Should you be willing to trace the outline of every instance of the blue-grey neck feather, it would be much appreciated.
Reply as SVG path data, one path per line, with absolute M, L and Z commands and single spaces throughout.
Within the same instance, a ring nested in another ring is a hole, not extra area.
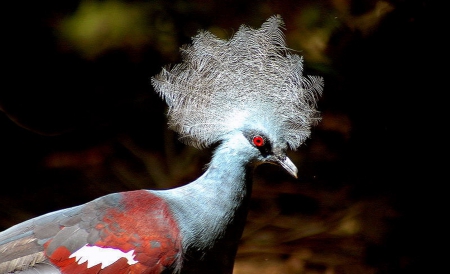
M 246 217 L 246 201 L 250 197 L 251 186 L 249 173 L 253 167 L 249 161 L 256 158 L 258 150 L 254 149 L 240 132 L 229 135 L 229 139 L 219 145 L 207 170 L 200 178 L 182 187 L 165 191 L 156 191 L 155 194 L 163 197 L 168 201 L 175 216 L 179 221 L 184 250 L 200 250 L 209 251 L 225 237 L 228 243 L 238 243 Z M 239 231 L 230 231 L 229 228 L 235 228 Z M 236 226 L 236 222 L 241 224 Z

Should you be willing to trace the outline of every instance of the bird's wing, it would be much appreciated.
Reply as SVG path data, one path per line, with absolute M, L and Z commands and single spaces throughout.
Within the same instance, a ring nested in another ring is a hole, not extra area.
M 181 239 L 177 224 L 173 217 L 169 207 L 164 200 L 146 190 L 140 190 L 107 195 L 83 205 L 50 213 L 24 222 L 10 228 L 0 233 L 0 273 L 6 273 L 35 267 L 43 263 L 49 263 L 59 268 L 62 273 L 68 274 L 83 273 L 87 274 L 96 273 L 143 273 L 151 270 L 159 272 L 168 267 L 179 267 L 181 252 Z
M 82 206 L 76 207 L 57 211 L 43 215 L 16 225 L 0 233 L 0 273 L 7 273 L 16 270 L 23 270 L 43 262 L 47 260 L 44 249 L 43 243 L 56 236 L 61 231 L 60 224 L 64 224 L 67 219 L 77 218 L 80 214 Z

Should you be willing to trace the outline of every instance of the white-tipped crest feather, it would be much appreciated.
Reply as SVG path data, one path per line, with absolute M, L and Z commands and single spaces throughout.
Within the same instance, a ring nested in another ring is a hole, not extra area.
M 166 101 L 169 107 L 168 114 L 170 127 L 180 134 L 181 140 L 197 147 L 208 146 L 218 141 L 231 131 L 261 124 L 273 134 L 286 141 L 290 148 L 295 149 L 310 135 L 310 125 L 319 119 L 316 109 L 316 99 L 323 89 L 322 77 L 312 76 L 303 77 L 303 58 L 293 53 L 287 48 L 282 30 L 283 22 L 280 16 L 271 16 L 258 30 L 242 25 L 230 40 L 223 40 L 206 31 L 202 31 L 193 38 L 192 45 L 183 46 L 181 50 L 183 62 L 170 68 L 164 68 L 161 73 L 151 79 L 155 89 Z

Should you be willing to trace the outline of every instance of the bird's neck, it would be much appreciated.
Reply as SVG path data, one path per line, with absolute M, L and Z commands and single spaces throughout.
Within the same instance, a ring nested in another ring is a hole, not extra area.
M 184 186 L 164 192 L 170 202 L 174 214 L 179 221 L 182 238 L 183 246 L 188 252 L 193 250 L 213 252 L 227 252 L 226 256 L 234 256 L 246 219 L 248 202 L 251 190 L 251 175 L 253 168 L 250 163 L 251 155 L 246 154 L 244 149 L 240 146 L 239 142 L 230 142 L 222 144 L 217 148 L 206 172 L 198 179 Z

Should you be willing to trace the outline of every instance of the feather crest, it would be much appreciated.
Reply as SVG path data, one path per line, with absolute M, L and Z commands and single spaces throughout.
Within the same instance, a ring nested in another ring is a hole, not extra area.
M 151 79 L 155 89 L 168 105 L 169 126 L 180 134 L 181 140 L 197 147 L 204 147 L 221 140 L 229 132 L 247 127 L 259 125 L 270 128 L 272 133 L 285 140 L 292 149 L 296 149 L 310 134 L 310 126 L 319 119 L 316 109 L 316 101 L 323 88 L 323 81 L 321 77 L 313 76 L 303 76 L 303 58 L 293 53 L 287 48 L 282 30 L 284 24 L 280 16 L 271 16 L 258 30 L 242 25 L 230 40 L 223 40 L 206 31 L 199 32 L 193 39 L 192 44 L 181 48 L 183 62 L 172 67 L 165 67 L 161 73 Z

